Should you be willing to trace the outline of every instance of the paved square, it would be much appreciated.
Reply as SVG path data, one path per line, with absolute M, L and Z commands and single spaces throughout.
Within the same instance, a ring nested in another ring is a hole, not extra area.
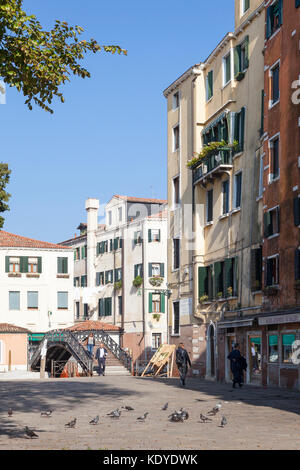
M 241 389 L 232 390 L 230 385 L 219 384 L 190 378 L 185 389 L 178 388 L 178 379 L 144 379 L 133 377 L 107 377 L 61 379 L 0 381 L 0 449 L 85 449 L 102 450 L 153 449 L 203 450 L 226 449 L 300 449 L 300 393 L 278 389 L 265 389 L 246 386 Z M 199 419 L 200 413 L 206 414 L 219 400 L 222 404 L 221 412 L 214 418 L 212 423 L 202 424 Z M 173 423 L 168 420 L 169 414 L 183 406 L 191 416 L 183 423 Z M 113 420 L 106 413 L 125 405 L 131 405 L 135 410 L 129 412 L 123 411 L 120 419 Z M 38 439 L 25 438 L 24 428 L 27 425 L 39 435 Z M 51 418 L 42 418 L 39 413 L 50 408 L 54 410 Z M 76 417 L 77 423 L 74 429 L 65 428 L 65 424 Z M 100 416 L 99 426 L 92 426 L 88 423 L 96 415 Z M 139 423 L 136 418 L 149 411 L 149 415 L 144 423 Z M 226 416 L 228 423 L 225 428 L 220 427 L 222 415 Z M 7 411 L 11 406 L 14 415 L 9 419 Z M 162 411 L 161 407 L 169 401 L 168 411 Z

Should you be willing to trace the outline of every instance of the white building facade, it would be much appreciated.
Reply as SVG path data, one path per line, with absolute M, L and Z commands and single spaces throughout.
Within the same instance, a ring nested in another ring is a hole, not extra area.
M 167 304 L 168 300 L 167 285 L 167 217 L 166 200 L 148 199 L 119 196 L 114 196 L 105 207 L 105 225 L 98 224 L 99 201 L 95 199 L 86 200 L 87 224 L 80 224 L 81 235 L 62 243 L 73 247 L 75 263 L 74 272 L 74 297 L 75 321 L 81 321 L 85 319 L 98 320 L 120 326 L 123 332 L 120 339 L 120 346 L 130 351 L 134 361 L 147 361 L 161 344 L 167 342 Z

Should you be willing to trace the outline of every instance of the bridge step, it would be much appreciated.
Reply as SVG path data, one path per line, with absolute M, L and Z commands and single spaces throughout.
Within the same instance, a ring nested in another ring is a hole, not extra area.
M 123 366 L 106 366 L 105 371 L 105 375 L 110 376 L 129 376 L 131 375 L 129 371 Z M 96 376 L 98 375 L 98 368 L 94 368 L 93 375 Z

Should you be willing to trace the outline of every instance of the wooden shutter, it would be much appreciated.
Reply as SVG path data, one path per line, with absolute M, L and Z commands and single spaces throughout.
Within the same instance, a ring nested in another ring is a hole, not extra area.
M 148 229 L 148 241 L 149 243 L 152 242 L 152 233 L 151 229 Z
M 23 273 L 28 273 L 28 257 L 20 257 L 20 272 Z M 42 272 L 40 271 L 39 270 L 39 265 L 38 267 L 38 272 Z M 39 258 L 38 259 L 39 261 Z
M 281 26 L 283 22 L 283 0 L 278 0 L 279 17 L 279 26 Z
M 264 214 L 264 237 L 267 238 L 271 235 L 271 212 L 269 211 L 265 213 Z
M 149 263 L 148 266 L 148 273 L 149 277 L 152 277 L 152 263 Z
M 5 259 L 5 272 L 8 273 L 9 271 L 9 256 L 6 256 Z
M 262 136 L 264 132 L 264 99 L 265 95 L 264 90 L 262 90 L 261 97 L 261 128 L 260 130 Z
M 228 288 L 231 287 L 232 288 L 232 292 L 234 292 L 233 279 L 233 271 L 232 273 L 233 267 L 233 260 L 231 257 L 230 259 L 226 259 L 224 263 L 224 297 L 227 296 L 229 296 L 228 292 Z
M 108 271 L 105 271 L 105 284 L 109 283 L 108 282 Z
M 97 308 L 99 308 L 98 313 L 99 317 L 104 315 L 104 299 L 102 298 L 100 299 L 99 300 L 99 305 L 98 303 L 99 307 Z
M 96 286 L 99 286 L 100 284 L 100 274 L 98 271 L 96 274 Z
M 164 263 L 160 263 L 160 276 L 163 277 L 164 277 Z
M 57 273 L 63 273 L 63 258 L 59 257 L 57 259 Z
M 160 296 L 161 306 L 160 311 L 161 309 L 161 313 L 165 313 L 165 294 L 161 293 Z
M 238 296 L 239 292 L 239 258 L 238 256 L 234 258 L 233 271 L 233 284 L 234 282 L 233 291 L 233 295 Z
M 138 265 L 134 265 L 134 279 L 137 277 L 138 273 Z
M 38 259 L 38 273 L 42 273 L 42 258 L 40 257 L 36 258 Z M 27 272 L 28 270 L 28 257 L 27 259 Z
M 267 10 L 267 20 L 266 31 L 266 35 L 267 39 L 271 36 L 272 26 L 271 16 L 272 14 L 273 9 L 271 5 Z
M 207 99 L 209 100 L 213 95 L 213 71 L 211 70 L 207 75 Z
M 241 71 L 241 45 L 239 45 L 234 48 L 234 76 L 236 77 Z
M 245 60 L 244 67 L 247 69 L 249 66 L 249 36 L 247 35 L 244 40 L 245 50 Z
M 221 266 L 221 262 L 218 262 L 214 263 L 214 295 L 216 299 L 218 293 L 221 292 L 220 288 L 223 289 L 223 286 L 220 285 L 220 280 L 222 267 Z
M 202 296 L 207 295 L 208 295 L 208 292 L 206 292 L 207 278 L 208 272 L 206 267 L 198 267 L 198 294 L 199 300 Z
M 149 293 L 149 313 L 152 313 L 152 293 Z
M 245 126 L 245 108 L 244 106 L 241 110 L 240 119 L 241 119 L 240 126 L 240 142 L 239 140 L 240 148 L 241 152 L 244 148 L 244 144 Z

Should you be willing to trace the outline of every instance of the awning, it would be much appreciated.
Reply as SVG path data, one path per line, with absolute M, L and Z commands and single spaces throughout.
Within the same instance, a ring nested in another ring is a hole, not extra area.
M 206 134 L 207 133 L 214 127 L 218 125 L 218 123 L 225 119 L 227 115 L 228 114 L 224 112 L 221 114 L 213 121 L 206 127 L 202 130 L 202 134 Z
M 42 341 L 43 337 L 44 339 L 45 333 L 33 333 L 28 335 L 28 340 L 31 341 Z
M 248 326 L 252 326 L 254 318 L 250 319 L 244 320 L 235 320 L 224 322 L 218 323 L 218 328 L 222 329 L 233 328 Z

